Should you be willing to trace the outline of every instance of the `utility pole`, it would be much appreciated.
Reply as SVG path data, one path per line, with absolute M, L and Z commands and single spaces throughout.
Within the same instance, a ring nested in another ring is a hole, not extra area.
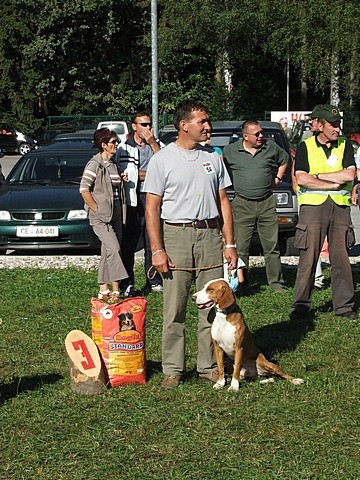
M 286 111 L 289 112 L 289 108 L 290 90 L 290 71 L 289 54 L 287 57 L 287 90 L 286 88 L 287 94 L 286 107 Z
M 152 60 L 152 120 L 155 138 L 157 138 L 158 134 L 158 60 L 157 37 L 157 26 L 158 22 L 157 13 L 157 0 L 151 0 L 151 48 L 152 52 L 151 56 Z

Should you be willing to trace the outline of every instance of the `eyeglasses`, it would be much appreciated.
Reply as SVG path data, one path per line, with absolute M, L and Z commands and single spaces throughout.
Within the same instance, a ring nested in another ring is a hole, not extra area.
M 258 138 L 259 136 L 264 134 L 262 129 L 261 131 L 260 129 L 260 131 L 253 133 L 245 132 L 245 134 L 250 135 L 252 135 Z
M 136 122 L 137 125 L 140 125 L 144 127 L 150 126 L 151 128 L 152 124 L 151 122 L 139 122 L 141 123 Z
M 107 143 L 110 144 L 116 145 L 119 144 L 119 141 L 116 139 L 112 140 Z

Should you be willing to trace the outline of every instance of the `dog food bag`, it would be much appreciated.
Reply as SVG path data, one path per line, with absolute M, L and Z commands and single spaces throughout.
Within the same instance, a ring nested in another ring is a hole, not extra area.
M 92 338 L 97 345 L 100 351 L 107 370 L 110 385 L 113 387 L 134 383 L 142 384 L 146 382 L 146 361 L 145 338 L 145 325 L 147 301 L 142 297 L 131 297 L 115 304 L 109 304 L 96 298 L 91 298 Z

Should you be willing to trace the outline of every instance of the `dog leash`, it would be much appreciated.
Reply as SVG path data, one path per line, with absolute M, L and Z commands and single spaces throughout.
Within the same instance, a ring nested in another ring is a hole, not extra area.
M 196 267 L 170 267 L 169 265 L 169 270 L 174 271 L 192 271 L 207 270 L 217 268 L 221 266 L 223 266 L 223 262 L 218 264 L 206 266 Z M 152 280 L 156 276 L 157 270 L 153 265 L 148 269 L 147 276 L 149 280 Z M 150 272 L 154 271 L 154 273 Z

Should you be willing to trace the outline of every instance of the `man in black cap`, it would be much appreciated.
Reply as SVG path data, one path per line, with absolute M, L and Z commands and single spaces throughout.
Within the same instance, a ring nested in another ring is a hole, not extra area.
M 318 127 L 319 133 L 299 144 L 296 155 L 295 170 L 296 179 L 299 186 L 298 197 L 300 208 L 299 222 L 296 229 L 295 244 L 300 250 L 299 264 L 295 286 L 294 299 L 290 318 L 294 320 L 302 319 L 310 308 L 316 265 L 326 235 L 329 245 L 329 255 L 332 266 L 331 276 L 333 308 L 336 315 L 352 319 L 358 318 L 357 313 L 353 311 L 354 303 L 354 288 L 351 267 L 348 255 L 348 249 L 354 240 L 351 223 L 350 208 L 352 185 L 356 170 L 352 146 L 345 138 L 340 138 L 340 124 L 342 118 L 337 107 L 327 104 L 319 107 L 317 112 L 319 120 Z

